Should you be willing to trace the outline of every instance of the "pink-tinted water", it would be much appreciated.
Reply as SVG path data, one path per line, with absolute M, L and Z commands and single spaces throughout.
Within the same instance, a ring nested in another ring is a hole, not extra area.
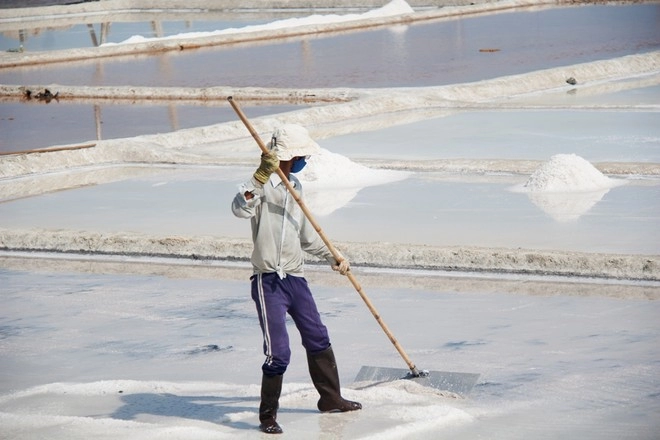
M 521 12 L 513 12 L 332 35 L 324 35 L 258 44 L 211 48 L 154 55 L 46 65 L 36 67 L 0 69 L 0 84 L 29 85 L 41 84 L 194 87 L 210 86 L 308 88 L 315 87 L 414 87 L 461 83 L 660 49 L 660 3 L 619 5 L 593 5 Z M 11 151 L 88 141 L 97 137 L 102 139 L 171 131 L 181 128 L 206 125 L 234 118 L 230 108 L 209 106 L 155 105 L 123 105 L 59 103 L 54 101 L 49 104 L 0 103 L 0 151 Z
M 525 12 L 513 12 L 396 27 L 390 27 L 339 35 L 321 35 L 247 46 L 219 47 L 146 56 L 127 57 L 28 68 L 6 69 L 0 71 L 0 84 L 19 84 L 117 85 L 195 87 L 212 86 L 263 87 L 372 87 L 427 86 L 472 81 L 654 50 L 660 48 L 660 4 L 635 5 L 594 5 Z M 483 52 L 482 49 L 497 49 L 497 52 Z

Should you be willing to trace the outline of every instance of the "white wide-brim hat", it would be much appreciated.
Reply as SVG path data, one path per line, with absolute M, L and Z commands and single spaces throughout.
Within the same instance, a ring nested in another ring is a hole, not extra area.
M 273 137 L 271 141 L 271 150 L 276 153 L 279 160 L 286 161 L 293 159 L 295 157 L 303 157 L 321 153 L 321 148 L 310 136 L 306 128 L 296 124 L 284 124 L 274 130 Z

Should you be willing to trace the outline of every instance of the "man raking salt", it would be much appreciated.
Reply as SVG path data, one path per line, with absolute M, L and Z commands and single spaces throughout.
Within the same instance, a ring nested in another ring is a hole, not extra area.
M 326 260 L 344 276 L 349 270 L 349 262 L 343 257 L 339 262 L 328 249 L 276 172 L 279 168 L 301 198 L 302 187 L 295 174 L 303 169 L 309 156 L 320 153 L 320 148 L 304 127 L 288 123 L 275 130 L 269 145 L 270 152 L 262 154 L 261 163 L 251 179 L 241 186 L 232 203 L 232 211 L 236 217 L 250 219 L 254 247 L 251 259 L 253 270 L 251 289 L 263 335 L 263 347 L 266 358 L 262 366 L 261 402 L 259 409 L 260 430 L 266 433 L 283 433 L 276 419 L 284 374 L 289 364 L 291 353 L 286 325 L 286 314 L 290 315 L 300 333 L 303 345 L 306 351 L 310 376 L 320 396 L 317 406 L 321 412 L 344 412 L 362 409 L 361 403 L 346 400 L 341 396 L 339 376 L 327 329 L 323 323 L 304 275 L 303 251 Z
M 256 196 L 265 197 L 272 187 L 284 187 L 288 193 L 279 192 L 284 204 L 273 207 L 283 217 L 292 198 L 296 202 L 305 219 L 295 218 L 295 228 L 291 231 L 313 230 L 319 235 L 296 241 L 296 252 L 302 268 L 302 250 L 327 259 L 331 264 L 333 269 L 346 276 L 407 366 L 407 370 L 397 368 L 362 366 L 354 381 L 372 386 L 391 381 L 408 380 L 424 386 L 428 386 L 462 395 L 469 393 L 479 379 L 479 374 L 419 369 L 404 350 L 354 276 L 346 259 L 335 247 L 326 235 L 305 204 L 299 192 L 302 188 L 298 179 L 294 178 L 293 183 L 289 181 L 293 171 L 299 171 L 304 167 L 307 156 L 319 151 L 320 147 L 312 140 L 304 127 L 289 125 L 276 130 L 269 146 L 264 143 L 236 102 L 230 95 L 228 101 L 259 146 L 262 152 L 262 161 L 253 178 L 240 189 L 234 200 L 234 214 L 252 219 L 252 229 L 256 252 L 257 243 L 271 247 L 272 252 L 283 249 L 287 222 L 283 222 L 279 236 L 280 240 L 274 239 L 271 231 L 270 239 L 259 240 L 260 225 L 247 210 L 243 216 L 240 209 L 259 203 Z M 334 355 L 329 347 L 317 355 L 307 350 L 310 370 L 315 386 L 321 395 L 318 406 L 321 411 L 349 411 L 362 408 L 360 404 L 343 399 L 339 393 L 339 383 Z M 261 429 L 267 432 L 283 432 L 273 417 L 265 413 L 268 423 L 261 422 Z M 259 269 L 255 265 L 256 287 L 253 276 L 253 295 L 262 319 L 264 318 L 259 301 Z M 280 259 L 268 266 L 281 279 L 285 279 L 287 272 Z M 325 378 L 314 376 L 315 361 L 329 362 L 329 365 L 316 365 L 324 370 Z M 271 336 L 264 330 L 265 346 L 272 343 Z M 278 396 L 281 389 L 281 379 L 273 384 Z M 317 237 L 327 246 L 327 251 L 318 247 Z M 267 385 L 271 383 L 271 376 L 264 374 Z M 269 324 L 262 321 L 262 328 L 268 330 Z M 287 139 L 282 146 L 277 147 L 282 139 Z M 282 150 L 282 162 L 279 157 L 278 148 Z M 266 351 L 266 365 L 271 355 Z M 318 313 L 314 305 L 314 314 Z M 261 260 L 257 254 L 256 261 Z

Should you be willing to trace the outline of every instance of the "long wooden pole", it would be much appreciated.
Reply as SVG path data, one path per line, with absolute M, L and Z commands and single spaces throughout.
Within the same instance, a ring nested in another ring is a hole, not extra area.
M 373 304 L 362 288 L 353 274 L 349 270 L 346 275 L 374 317 L 398 352 L 411 370 L 411 374 L 415 377 L 422 375 L 393 334 L 385 323 Z M 277 173 L 280 178 L 311 224 L 334 257 L 337 261 L 341 261 L 343 258 L 326 235 L 300 196 L 291 184 L 286 175 L 278 168 Z M 241 120 L 257 143 L 264 154 L 269 154 L 268 149 L 245 115 L 234 99 L 230 95 L 227 99 Z

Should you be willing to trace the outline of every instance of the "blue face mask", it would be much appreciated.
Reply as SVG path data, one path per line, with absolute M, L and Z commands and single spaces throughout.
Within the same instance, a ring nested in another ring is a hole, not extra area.
M 294 161 L 291 167 L 291 173 L 296 173 L 300 171 L 305 167 L 306 163 L 306 157 L 302 157 Z

